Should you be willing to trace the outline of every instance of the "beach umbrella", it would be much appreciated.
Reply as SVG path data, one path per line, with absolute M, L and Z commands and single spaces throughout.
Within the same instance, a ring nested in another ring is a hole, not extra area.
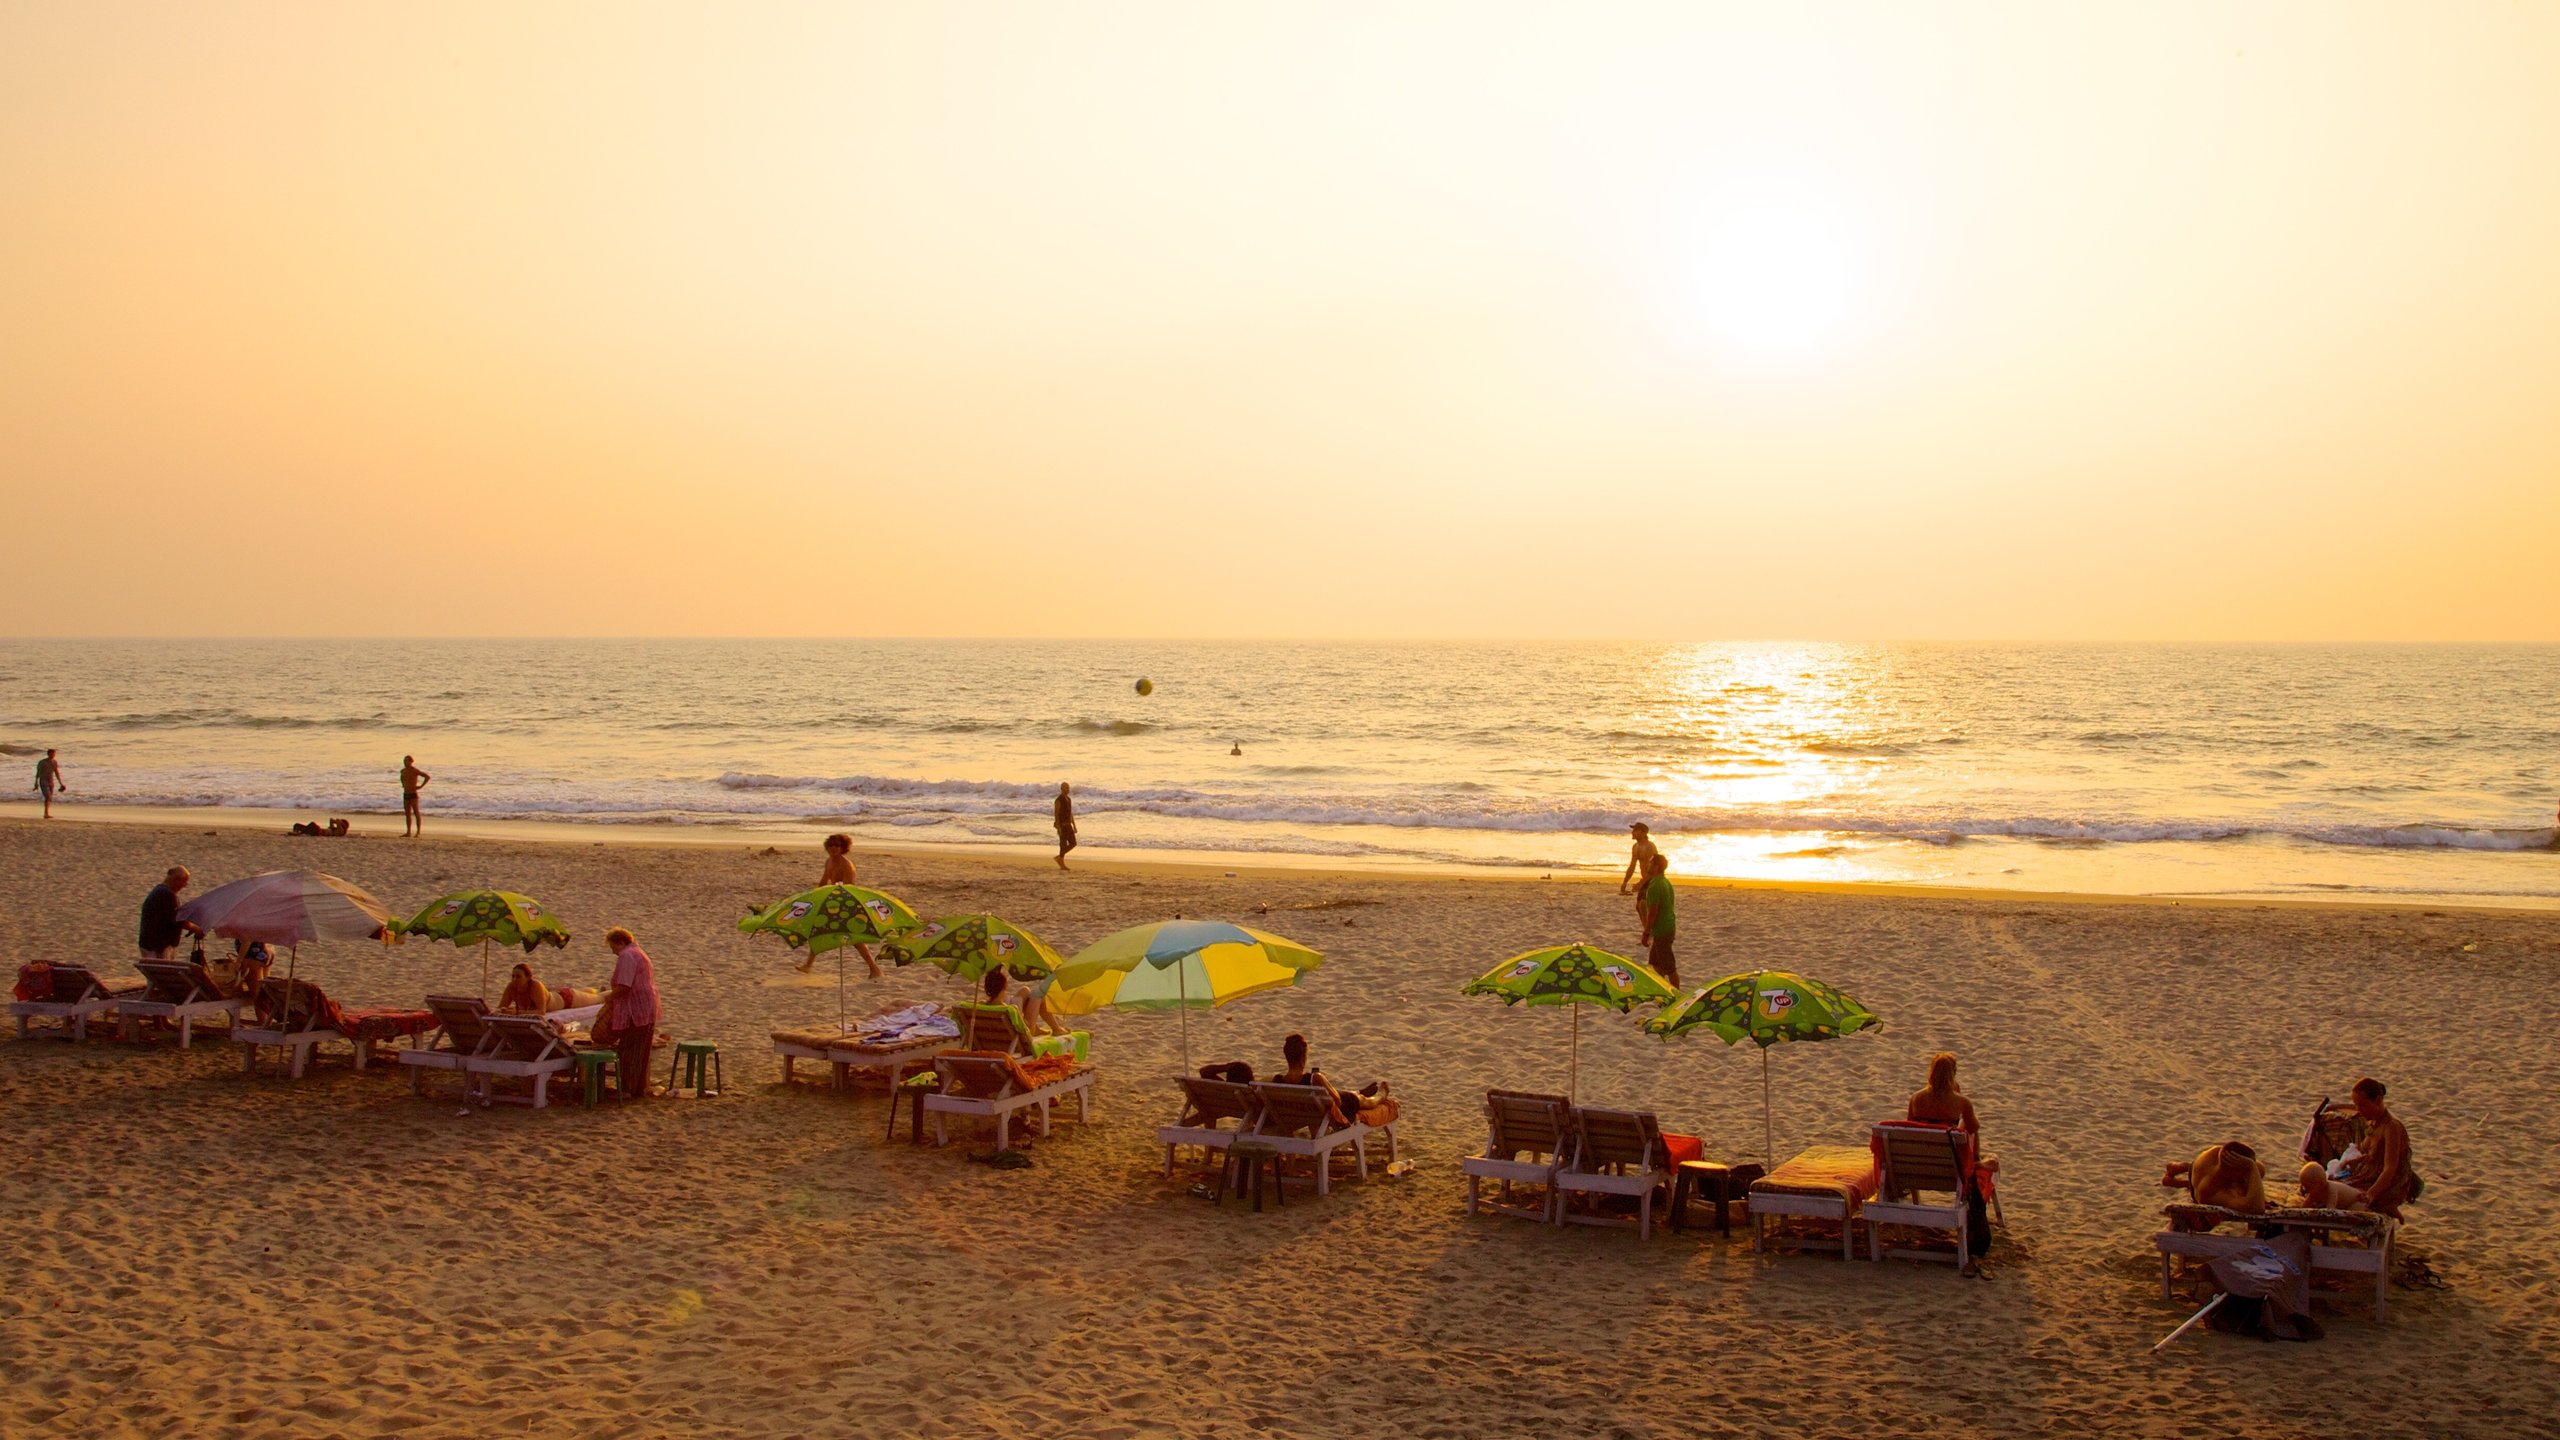
M 562 948 L 572 936 L 540 903 L 518 892 L 482 889 L 452 893 L 432 902 L 411 919 L 391 926 L 403 937 L 418 937 L 450 943 L 457 948 L 479 945 L 485 966 L 480 998 L 486 1003 L 490 977 L 489 950 L 492 945 L 518 945 L 529 955 L 543 943 Z
M 987 913 L 928 920 L 913 930 L 887 941 L 878 953 L 900 967 L 925 961 L 964 981 L 980 982 L 990 970 L 1001 967 L 1016 979 L 1028 981 L 1044 980 L 1066 962 L 1050 946 L 1028 931 Z
M 1644 1023 L 1644 1031 L 1667 1038 L 1703 1030 L 1733 1045 L 1748 1039 L 1761 1048 L 1764 1086 L 1764 1157 L 1774 1164 L 1768 1049 L 1779 1043 L 1827 1040 L 1882 1025 L 1880 1018 L 1833 986 L 1784 971 L 1757 971 L 1730 976 L 1685 993 Z
M 1181 1015 L 1184 1070 L 1189 1071 L 1188 1010 L 1220 1006 L 1252 994 L 1295 985 L 1303 974 L 1321 965 L 1321 954 L 1290 940 L 1224 922 L 1177 919 L 1126 929 L 1092 943 L 1055 971 L 1047 984 L 1046 1000 L 1053 1013 L 1078 1016 L 1105 1007 L 1151 1011 L 1175 1010 Z
M 1573 1099 L 1578 1081 L 1578 1035 L 1580 1007 L 1599 1004 L 1624 1013 L 1642 1004 L 1658 1004 L 1673 997 L 1673 989 L 1658 974 L 1639 962 L 1581 943 L 1523 952 L 1464 985 L 1461 994 L 1495 996 L 1508 1005 L 1573 1006 L 1568 1076 L 1568 1100 Z
M 844 1024 L 846 976 L 841 952 L 845 947 L 878 943 L 917 928 L 921 920 L 907 904 L 883 893 L 852 885 L 832 884 L 789 897 L 739 920 L 741 932 L 778 934 L 791 948 L 806 948 L 812 957 L 833 950 L 839 952 L 839 1028 Z
M 179 907 L 179 919 L 220 937 L 286 946 L 289 954 L 286 1001 L 290 1008 L 300 942 L 325 939 L 397 939 L 394 920 L 381 902 L 359 886 L 328 874 L 298 870 L 263 873 L 222 885 Z

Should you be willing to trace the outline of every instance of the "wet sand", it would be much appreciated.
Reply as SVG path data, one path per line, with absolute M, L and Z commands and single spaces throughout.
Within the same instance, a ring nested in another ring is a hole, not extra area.
M 1465 1217 L 1457 1159 L 1480 1143 L 1483 1088 L 1562 1084 L 1566 1017 L 1457 996 L 1458 984 L 1516 950 L 1578 938 L 1633 949 L 1632 911 L 1610 882 L 1203 870 L 858 853 L 864 879 L 932 913 L 989 909 L 1069 950 L 1123 925 L 1180 914 L 1240 920 L 1317 946 L 1329 959 L 1304 985 L 1191 1018 L 1193 1057 L 1276 1065 L 1279 1036 L 1301 1029 L 1336 1080 L 1394 1079 L 1412 1171 L 1241 1214 L 1161 1178 L 1153 1128 L 1173 1118 L 1179 1027 L 1172 1016 L 1095 1016 L 1096 1124 L 1065 1123 L 1014 1173 L 881 1138 L 885 1100 L 781 1085 L 765 1032 L 834 1016 L 833 956 L 802 978 L 781 946 L 733 931 L 741 908 L 815 883 L 815 850 L 475 838 L 300 840 L 219 827 L 0 822 L 0 960 L 79 959 L 128 974 L 135 907 L 165 864 L 186 862 L 202 884 L 299 865 L 348 876 L 403 911 L 449 889 L 499 883 L 546 899 L 579 937 L 534 962 L 552 984 L 601 980 L 607 924 L 635 929 L 656 960 L 672 1034 L 721 1044 L 728 1094 L 598 1111 L 461 1108 L 332 1060 L 301 1082 L 244 1078 L 235 1045 L 0 1043 L 0 1103 L 19 1137 L 16 1180 L 0 1192 L 10 1282 L 0 1298 L 0 1429 L 12 1435 L 530 1434 L 1605 1435 L 2197 1433 L 2197 1426 L 2255 1435 L 2547 1433 L 2560 1403 L 2560 1121 L 2542 1101 L 2560 1049 L 2560 918 L 2533 914 L 1686 887 L 1680 961 L 1690 980 L 1766 965 L 1830 979 L 1887 1018 L 1883 1031 L 1775 1052 L 1776 1148 L 1855 1143 L 1917 1084 L 1930 1051 L 1954 1048 L 2004 1171 L 2007 1226 L 1980 1280 L 1936 1266 L 1761 1257 L 1708 1231 L 1661 1237 Z M 2191 1308 L 2159 1299 L 2153 1250 L 2160 1163 L 2229 1136 L 2287 1155 L 2313 1104 L 2368 1071 L 2388 1079 L 2430 1188 L 2401 1239 L 2445 1284 L 2397 1291 L 2382 1325 L 2358 1302 L 2322 1306 L 2329 1338 L 2308 1347 L 2193 1334 L 2159 1357 L 2148 1348 Z M 1657 1042 L 1597 1013 L 1582 1024 L 1582 1098 L 1652 1108 L 1724 1159 L 1759 1158 L 1759 1063 L 1710 1041 Z M 301 968 L 350 1004 L 478 988 L 477 953 L 344 945 L 307 948 Z M 868 982 L 855 965 L 855 1007 L 954 995 L 953 981 L 917 968 Z

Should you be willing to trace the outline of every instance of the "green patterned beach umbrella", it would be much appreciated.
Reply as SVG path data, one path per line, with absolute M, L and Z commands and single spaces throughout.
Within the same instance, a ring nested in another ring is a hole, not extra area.
M 915 912 L 904 903 L 883 893 L 856 886 L 834 883 L 790 897 L 740 919 L 738 929 L 749 934 L 768 933 L 779 935 L 792 949 L 806 948 L 812 956 L 832 950 L 839 951 L 839 1026 L 843 1025 L 845 1006 L 845 975 L 841 951 L 846 947 L 878 943 L 913 930 L 921 923 Z
M 962 980 L 977 982 L 999 965 L 1017 980 L 1036 981 L 1052 974 L 1065 962 L 1051 947 L 1030 932 L 992 915 L 975 914 L 926 921 L 916 929 L 887 942 L 879 953 L 899 966 L 920 962 L 930 963 Z
M 1573 1006 L 1568 1076 L 1568 1100 L 1573 1098 L 1578 1082 L 1578 1031 L 1581 1006 L 1601 1005 L 1624 1013 L 1640 1005 L 1669 1001 L 1674 992 L 1658 974 L 1637 961 L 1580 943 L 1527 952 L 1511 958 L 1462 987 L 1462 994 L 1496 996 L 1508 1004 Z
M 1703 1030 L 1733 1045 L 1748 1039 L 1760 1047 L 1764 1082 L 1764 1148 L 1773 1164 L 1773 1125 L 1771 1117 L 1768 1047 L 1785 1042 L 1827 1040 L 1882 1025 L 1878 1016 L 1833 986 L 1789 972 L 1759 971 L 1730 976 L 1681 995 L 1644 1024 L 1645 1031 L 1667 1038 Z
M 542 944 L 565 947 L 571 934 L 539 901 L 517 892 L 482 889 L 452 893 L 430 903 L 411 919 L 391 926 L 402 937 L 419 937 L 463 946 L 480 945 L 484 960 L 482 999 L 486 1002 L 489 980 L 488 947 L 494 945 L 519 946 L 529 954 Z

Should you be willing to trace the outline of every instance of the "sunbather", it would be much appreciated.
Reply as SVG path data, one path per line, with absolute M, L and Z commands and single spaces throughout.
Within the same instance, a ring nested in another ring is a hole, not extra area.
M 2348 1156 L 2342 1158 L 2334 1175 L 2316 1162 L 2306 1162 L 2298 1178 L 2304 1203 L 2312 1207 L 2365 1211 L 2399 1217 L 2399 1207 L 2411 1196 L 2411 1174 L 2407 1130 L 2384 1105 L 2385 1087 L 2377 1078 L 2359 1078 L 2351 1093 L 2356 1112 L 2366 1125 L 2365 1134 Z
M 541 1015 L 561 1007 L 556 1003 L 554 993 L 534 976 L 529 964 L 518 963 L 513 969 L 509 983 L 501 995 L 499 1013 Z
M 2166 1187 L 2185 1187 L 2196 1204 L 2218 1206 L 2243 1213 L 2262 1213 L 2269 1208 L 2264 1181 L 2264 1168 L 2251 1147 L 2235 1139 L 2205 1148 L 2190 1162 L 2171 1162 L 2159 1183 Z
M 1314 1086 L 1325 1090 L 1330 1096 L 1340 1122 L 1349 1123 L 1363 1119 L 1363 1105 L 1375 1107 L 1391 1103 L 1390 1088 L 1385 1080 L 1374 1081 L 1357 1092 L 1345 1091 L 1333 1086 L 1322 1073 L 1310 1068 L 1308 1042 L 1302 1034 L 1291 1033 L 1283 1041 L 1284 1071 L 1271 1079 L 1271 1083 Z

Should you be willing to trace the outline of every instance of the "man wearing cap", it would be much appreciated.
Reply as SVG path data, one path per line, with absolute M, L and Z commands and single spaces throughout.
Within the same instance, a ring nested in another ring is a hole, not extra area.
M 1630 825 L 1632 841 L 1630 860 L 1622 877 L 1619 893 L 1625 895 L 1630 893 L 1630 884 L 1638 875 L 1646 873 L 1646 864 L 1660 852 L 1649 836 L 1649 827 L 1643 822 L 1635 822 Z

